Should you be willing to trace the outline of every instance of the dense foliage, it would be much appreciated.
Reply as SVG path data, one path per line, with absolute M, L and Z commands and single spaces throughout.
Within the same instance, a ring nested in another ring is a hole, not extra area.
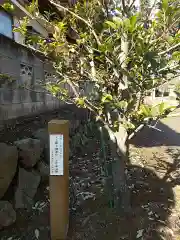
M 180 56 L 180 33 L 177 28 L 173 32 L 172 30 L 179 23 L 180 17 L 180 9 L 179 4 L 175 1 L 164 0 L 159 4 L 160 8 L 156 13 L 155 17 L 152 18 L 153 7 L 146 12 L 146 20 L 144 17 L 144 10 L 141 12 L 137 12 L 133 4 L 125 1 L 117 7 L 113 4 L 105 4 L 97 0 L 87 2 L 79 2 L 74 7 L 67 9 L 52 1 L 59 11 L 65 11 L 64 18 L 60 20 L 55 18 L 51 18 L 51 14 L 39 15 L 36 2 L 27 8 L 35 18 L 41 18 L 52 33 L 51 38 L 45 39 L 38 35 L 28 37 L 29 47 L 36 42 L 38 50 L 50 58 L 58 76 L 54 82 L 47 83 L 46 87 L 52 93 L 65 101 L 75 102 L 78 106 L 87 108 L 94 113 L 96 117 L 102 121 L 114 130 L 121 124 L 129 129 L 132 129 L 146 118 L 164 114 L 165 105 L 157 106 L 155 111 L 148 110 L 143 104 L 144 97 L 156 87 L 170 80 L 174 77 L 178 75 Z M 26 29 L 29 19 L 26 17 L 22 23 L 20 28 L 14 29 L 26 35 Z M 69 95 L 67 90 L 64 89 L 64 83 L 68 83 L 74 91 L 74 95 Z M 87 91 L 80 91 L 85 84 L 89 87 Z M 119 116 L 114 118 L 110 117 L 114 111 Z

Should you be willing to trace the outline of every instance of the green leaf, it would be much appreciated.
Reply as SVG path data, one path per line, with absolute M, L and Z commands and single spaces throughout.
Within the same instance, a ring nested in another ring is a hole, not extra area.
M 128 105 L 128 102 L 123 100 L 121 101 L 116 104 L 117 107 L 122 109 L 126 109 Z
M 127 121 L 124 121 L 123 126 L 127 129 L 135 129 L 135 125 L 131 122 Z
M 137 20 L 137 15 L 135 15 L 131 17 L 130 20 L 130 29 L 132 32 L 135 28 L 135 27 Z
M 175 106 L 169 106 L 167 103 L 163 102 L 159 104 L 158 104 L 153 107 L 152 108 L 152 113 L 153 117 L 158 117 L 158 116 L 160 117 L 165 115 L 169 113 L 169 111 L 171 111 L 175 109 L 177 107 Z
M 141 104 L 139 113 L 142 114 L 147 117 L 151 117 L 152 116 L 151 107 L 147 105 L 142 105 Z
M 162 102 L 161 104 L 160 102 L 159 109 L 159 113 L 161 116 L 164 112 L 166 107 L 164 102 Z
M 117 129 L 119 126 L 119 121 L 115 121 L 114 120 L 113 127 Z
M 85 98 L 77 98 L 76 100 L 76 104 L 80 107 L 85 107 Z
M 117 29 L 117 25 L 113 22 L 109 21 L 106 21 L 106 24 L 112 28 L 115 29 Z
M 122 26 L 123 22 L 122 21 L 119 17 L 114 17 L 113 20 L 116 25 L 116 27 L 117 29 Z
M 130 20 L 131 25 L 135 26 L 134 25 L 136 24 L 137 20 L 137 16 L 135 15 L 131 17 Z
M 169 1 L 167 0 L 163 0 L 162 3 L 162 8 L 165 12 L 168 8 L 168 5 Z
M 105 96 L 104 94 L 101 100 L 102 103 L 106 103 L 112 101 L 113 98 L 111 94 L 106 94 Z
M 180 60 L 180 51 L 175 51 L 174 53 L 173 51 L 172 58 L 175 60 Z
M 14 8 L 13 4 L 9 3 L 4 3 L 2 6 L 6 11 L 10 12 L 14 11 Z
M 127 31 L 130 27 L 131 26 L 130 19 L 126 18 L 123 23 L 126 30 L 127 28 Z

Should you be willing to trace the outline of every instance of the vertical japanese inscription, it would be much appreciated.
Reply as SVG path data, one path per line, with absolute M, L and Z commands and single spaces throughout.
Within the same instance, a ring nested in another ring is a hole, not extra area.
M 54 176 L 63 175 L 64 173 L 64 162 L 63 157 L 64 159 L 63 149 L 64 151 L 63 135 L 61 134 L 51 134 L 50 137 L 50 175 L 56 175 Z

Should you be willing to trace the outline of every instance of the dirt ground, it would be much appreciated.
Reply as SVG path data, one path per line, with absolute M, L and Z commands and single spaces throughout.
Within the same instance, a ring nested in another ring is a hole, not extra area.
M 88 143 L 70 159 L 70 170 L 71 182 L 73 182 L 73 192 L 71 188 L 71 202 L 73 202 L 70 211 L 70 224 L 68 236 L 68 240 L 110 240 L 122 240 L 120 239 L 131 240 L 137 239 L 144 240 L 167 240 L 180 239 L 180 176 L 179 174 L 180 140 L 174 130 L 168 138 L 166 134 L 160 137 L 158 133 L 151 129 L 146 130 L 131 143 L 130 150 L 130 163 L 126 170 L 128 185 L 130 192 L 131 211 L 125 214 L 119 215 L 108 205 L 108 200 L 105 194 L 100 173 L 101 153 L 100 144 L 97 136 L 91 133 Z M 49 213 L 49 189 L 48 180 L 41 184 L 35 199 L 35 204 L 31 211 L 22 210 L 17 212 L 17 220 L 14 225 L 0 232 L 0 239 L 5 240 L 36 240 L 34 239 L 46 240 L 50 240 Z M 30 133 L 33 127 L 29 125 Z

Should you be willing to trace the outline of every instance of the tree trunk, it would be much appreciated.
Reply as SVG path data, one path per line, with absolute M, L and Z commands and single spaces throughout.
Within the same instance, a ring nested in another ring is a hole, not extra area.
M 109 141 L 109 146 L 111 154 L 112 161 L 111 161 L 110 165 L 107 166 L 108 170 L 108 174 L 107 181 L 111 183 L 109 174 L 111 174 L 113 186 L 113 203 L 115 207 L 120 213 L 129 212 L 130 208 L 130 204 L 129 193 L 127 185 L 125 169 L 126 169 L 127 153 L 127 149 L 126 144 L 127 134 L 126 130 L 122 127 L 118 130 L 120 131 L 115 133 L 108 127 L 110 126 L 105 125 L 103 130 L 108 137 Z

